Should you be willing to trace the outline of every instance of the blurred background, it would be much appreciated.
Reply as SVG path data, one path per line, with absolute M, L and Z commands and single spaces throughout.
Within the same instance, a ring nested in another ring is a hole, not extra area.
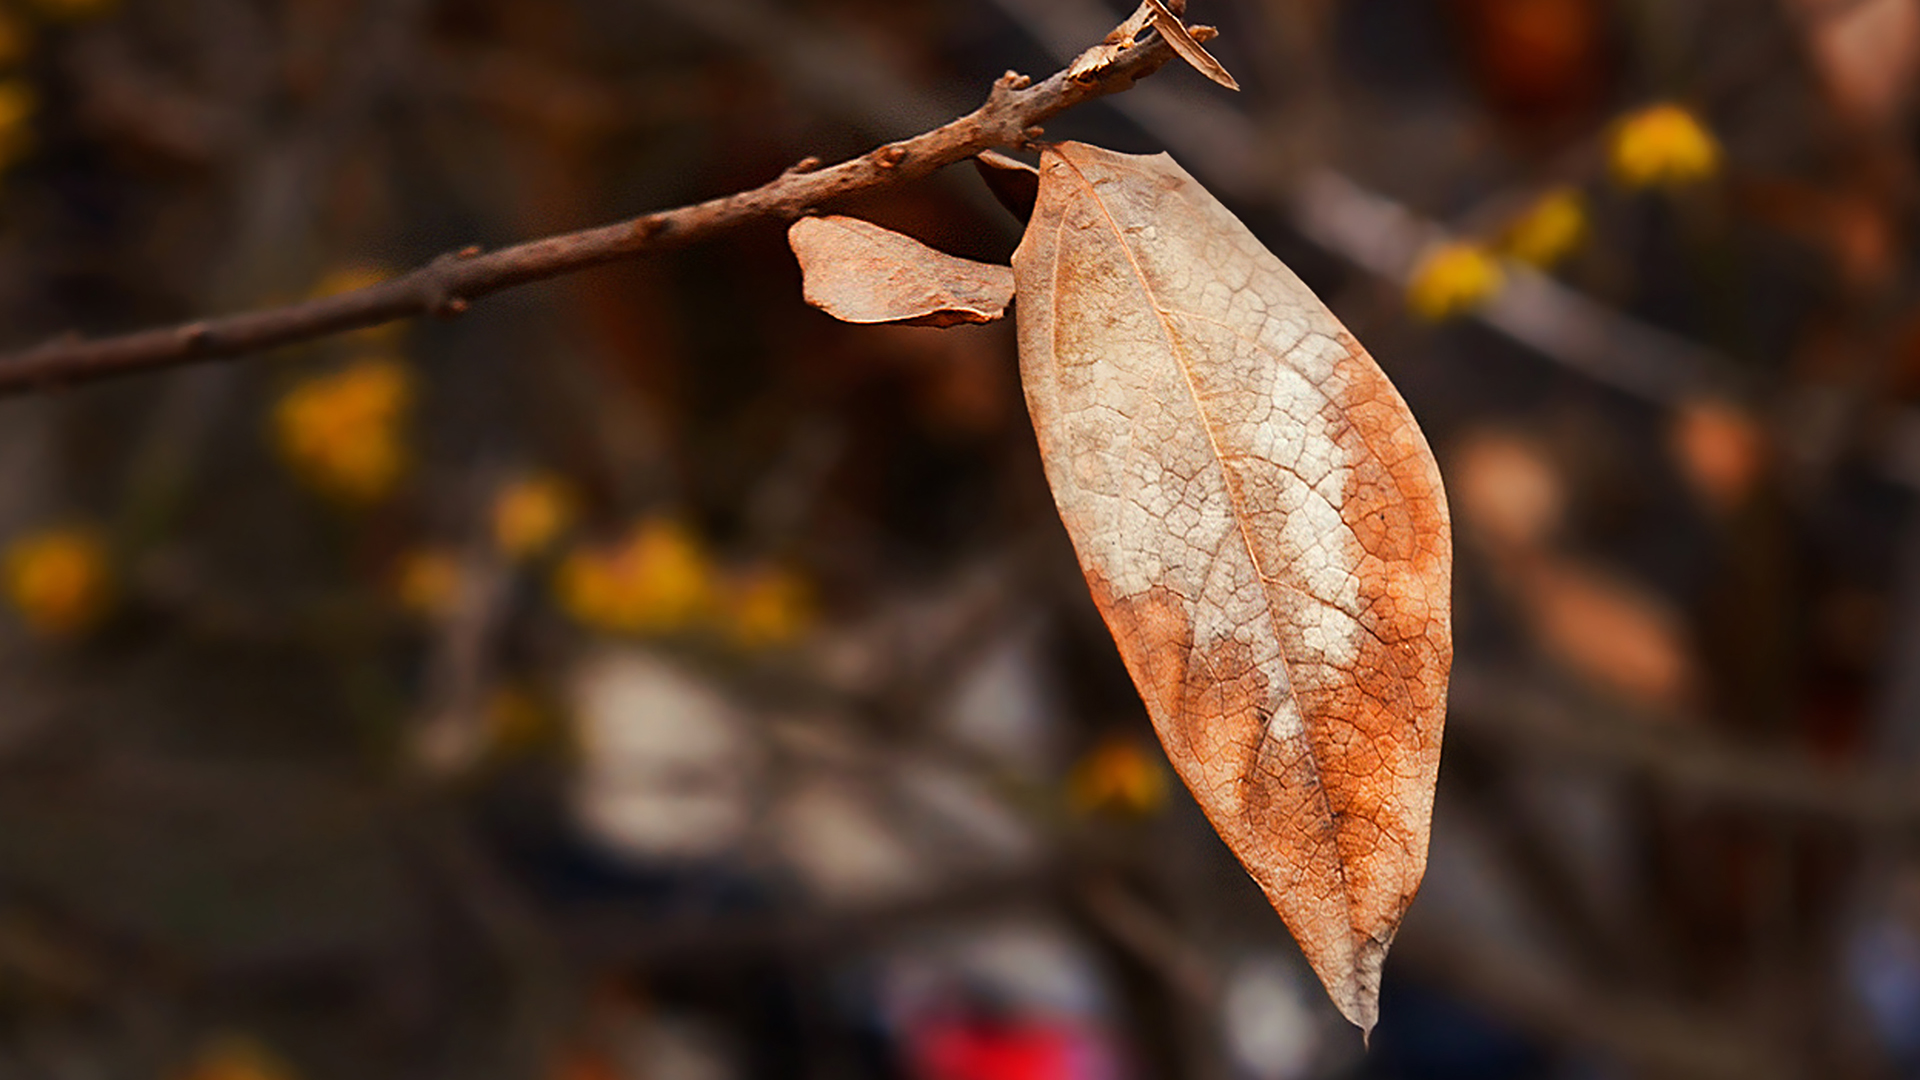
M 807 309 L 779 226 L 491 298 L 460 320 L 385 327 L 245 360 L 0 403 L 0 1076 L 10 1080 L 698 1080 L 897 1077 L 918 1080 L 1920 1076 L 1920 262 L 1915 262 L 1918 0 L 1192 0 L 1245 92 L 1230 96 L 1181 66 L 1051 124 L 1049 136 L 1175 154 L 1313 285 L 1401 386 L 1440 457 L 1455 507 L 1459 654 L 1428 881 L 1393 952 L 1371 1052 L 1332 1010 L 1280 924 L 1171 776 L 1055 519 L 1020 396 L 1011 327 L 854 328 Z M 492 247 L 754 186 L 805 155 L 840 158 L 969 110 L 1004 69 L 1051 73 L 1127 13 L 1091 0 L 3 0 L 0 31 L 0 347 L 132 328 L 354 288 L 472 242 Z M 974 259 L 1005 260 L 1020 228 L 964 167 L 846 209 Z

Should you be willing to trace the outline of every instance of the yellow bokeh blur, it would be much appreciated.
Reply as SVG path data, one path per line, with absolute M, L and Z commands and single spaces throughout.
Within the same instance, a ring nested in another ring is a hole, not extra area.
M 518 478 L 505 485 L 496 495 L 492 510 L 493 537 L 497 548 L 510 558 L 521 559 L 534 557 L 546 551 L 572 524 L 577 504 L 570 486 L 561 478 L 548 474 L 535 474 Z
M 6 169 L 27 155 L 33 144 L 32 122 L 39 101 L 33 89 L 22 78 L 0 79 L 0 169 Z
M 377 285 L 395 276 L 395 272 L 389 267 L 370 263 L 351 263 L 334 268 L 325 274 L 308 293 L 310 298 L 318 299 L 347 293 Z M 409 321 L 402 319 L 348 332 L 346 339 L 366 348 L 396 348 L 407 331 Z
M 524 686 L 508 683 L 494 688 L 488 696 L 484 708 L 484 715 L 488 746 L 493 751 L 510 755 L 536 747 L 552 738 L 557 728 L 551 712 L 537 696 Z
M 1549 192 L 1540 198 L 1508 228 L 1502 239 L 1502 252 L 1516 260 L 1544 269 L 1554 266 L 1577 250 L 1588 238 L 1590 226 L 1586 200 L 1576 188 L 1562 187 Z
M 413 396 L 412 378 L 402 364 L 386 359 L 369 359 L 301 383 L 280 399 L 274 417 L 275 436 L 282 455 L 297 474 L 320 492 L 344 502 L 362 504 L 377 502 L 392 492 L 406 471 L 408 460 L 404 440 L 404 418 Z
M 1079 814 L 1104 813 L 1138 817 L 1150 815 L 1165 806 L 1169 793 L 1166 771 L 1159 755 L 1130 738 L 1114 737 L 1103 741 L 1076 763 L 1069 776 L 1067 791 L 1069 805 Z
M 436 548 L 426 548 L 411 552 L 402 558 L 393 581 L 395 599 L 407 611 L 426 617 L 440 617 L 449 614 L 458 604 L 463 583 L 463 574 L 459 559 L 452 551 Z
M 186 1069 L 176 1074 L 177 1080 L 295 1080 L 296 1075 L 289 1066 L 261 1044 L 249 1038 L 227 1036 L 209 1042 Z
M 1614 179 L 1626 188 L 1676 187 L 1712 177 L 1720 168 L 1721 152 L 1719 142 L 1689 110 L 1671 103 L 1653 106 L 1623 118 L 1614 129 L 1609 149 L 1609 162 Z
M 28 627 L 36 633 L 49 638 L 71 638 L 93 627 L 109 608 L 112 592 L 112 572 L 106 544 L 94 530 L 80 527 L 50 529 L 20 538 L 7 548 L 4 564 L 5 587 L 8 599 Z
M 602 631 L 630 634 L 665 633 L 689 630 L 708 621 L 716 602 L 716 586 L 711 558 L 696 536 L 682 524 L 665 518 L 640 522 L 623 542 L 608 546 L 583 547 L 568 554 L 555 573 L 555 593 L 561 608 L 583 625 Z
M 1408 303 L 1415 312 L 1429 320 L 1442 321 L 1475 310 L 1496 295 L 1504 283 L 1504 274 L 1496 258 L 1479 246 L 1465 243 L 1452 243 L 1435 248 L 1424 257 L 1415 271 L 1408 287 Z
M 32 35 L 26 24 L 8 9 L 0 9 L 0 66 L 12 67 L 26 58 L 30 50 Z
M 812 588 L 800 576 L 782 568 L 766 566 L 751 569 L 736 577 L 727 588 L 723 615 L 725 633 L 734 644 L 745 649 L 773 648 L 790 644 L 802 637 L 815 623 L 815 607 Z
M 320 298 L 342 294 L 377 285 L 393 276 L 388 268 L 371 264 L 349 264 L 334 268 L 322 277 L 310 292 L 313 297 Z

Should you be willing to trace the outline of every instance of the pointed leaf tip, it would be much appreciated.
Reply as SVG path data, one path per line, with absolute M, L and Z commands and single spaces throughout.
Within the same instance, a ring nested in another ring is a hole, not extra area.
M 1241 87 L 1223 65 L 1204 48 L 1198 35 L 1184 23 L 1179 13 L 1172 10 L 1161 0 L 1145 0 L 1145 4 L 1152 8 L 1152 25 L 1183 60 L 1214 82 L 1228 89 L 1238 91 Z

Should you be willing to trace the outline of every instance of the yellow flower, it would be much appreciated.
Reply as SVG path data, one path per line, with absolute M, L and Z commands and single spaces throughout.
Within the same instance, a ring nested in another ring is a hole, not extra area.
M 180 1076 L 180 1080 L 294 1080 L 295 1073 L 263 1046 L 251 1039 L 229 1036 L 211 1041 L 197 1054 L 193 1062 Z
M 614 546 L 576 550 L 561 562 L 554 582 L 560 606 L 579 622 L 595 629 L 623 633 L 659 633 L 687 630 L 708 616 L 713 606 L 715 587 L 710 559 L 695 536 L 682 525 L 665 519 L 642 522 L 625 542 Z
M 789 645 L 803 635 L 812 624 L 815 612 L 811 590 L 803 579 L 789 571 L 772 567 L 760 567 L 749 571 L 732 582 L 727 593 L 723 615 L 725 630 L 735 645 L 749 649 Z
M 33 143 L 32 119 L 38 104 L 34 90 L 22 78 L 0 79 L 0 170 L 8 167 L 25 156 Z
M 575 501 L 568 485 L 560 478 L 547 474 L 537 474 L 519 478 L 505 486 L 495 497 L 492 515 L 493 532 L 496 546 L 509 557 L 519 559 L 529 558 L 544 552 L 570 525 L 574 515 Z
M 400 428 L 412 395 L 411 378 L 402 366 L 390 360 L 372 359 L 302 382 L 280 400 L 274 418 L 279 449 L 296 472 L 321 492 L 349 503 L 372 503 L 391 493 L 406 470 L 407 458 Z
M 117 6 L 117 0 L 32 0 L 33 5 L 43 16 L 60 21 L 79 21 L 105 15 Z
M 450 613 L 459 600 L 463 582 L 462 568 L 456 554 L 443 549 L 429 548 L 412 551 L 401 560 L 393 581 L 394 597 L 407 611 L 425 617 L 439 617 Z
M 1510 226 L 1503 237 L 1503 250 L 1512 258 L 1544 269 L 1554 266 L 1584 243 L 1588 234 L 1588 217 L 1585 200 L 1576 188 L 1562 187 L 1545 194 L 1523 215 Z
M 1130 738 L 1114 737 L 1104 741 L 1083 757 L 1073 768 L 1068 779 L 1068 800 L 1073 809 L 1082 814 L 1105 812 L 1145 817 L 1165 805 L 1168 793 L 1166 773 L 1158 757 Z
M 1504 284 L 1504 275 L 1496 259 L 1480 247 L 1465 243 L 1453 243 L 1438 247 L 1427 254 L 1416 269 L 1408 289 L 1408 300 L 1414 311 L 1430 320 L 1441 321 L 1475 309 L 1493 297 Z
M 1677 186 L 1705 179 L 1718 171 L 1721 155 L 1720 144 L 1692 113 L 1675 104 L 1660 104 L 1621 119 L 1613 133 L 1609 153 L 1612 172 L 1618 183 L 1633 190 L 1654 186 Z
M 112 585 L 108 555 L 102 539 L 92 530 L 75 527 L 43 531 L 15 541 L 7 550 L 4 569 L 7 595 L 30 630 L 50 638 L 71 638 L 94 626 L 109 607 Z

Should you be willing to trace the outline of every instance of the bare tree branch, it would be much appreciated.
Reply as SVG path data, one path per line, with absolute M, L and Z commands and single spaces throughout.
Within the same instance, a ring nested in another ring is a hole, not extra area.
M 1091 79 L 1073 80 L 1063 71 L 1036 85 L 1010 71 L 996 82 L 986 102 L 974 112 L 934 129 L 827 168 L 810 158 L 758 188 L 609 225 L 527 242 L 489 253 L 474 247 L 442 255 L 415 271 L 362 289 L 283 307 L 94 340 L 64 338 L 0 360 L 0 397 L 207 360 L 233 357 L 418 315 L 449 317 L 466 312 L 472 301 L 507 288 L 701 240 L 750 223 L 794 218 L 819 205 L 915 180 L 988 149 L 1023 145 L 1040 136 L 1040 125 L 1069 108 L 1126 89 L 1170 60 L 1174 52 L 1157 36 L 1126 52 Z

